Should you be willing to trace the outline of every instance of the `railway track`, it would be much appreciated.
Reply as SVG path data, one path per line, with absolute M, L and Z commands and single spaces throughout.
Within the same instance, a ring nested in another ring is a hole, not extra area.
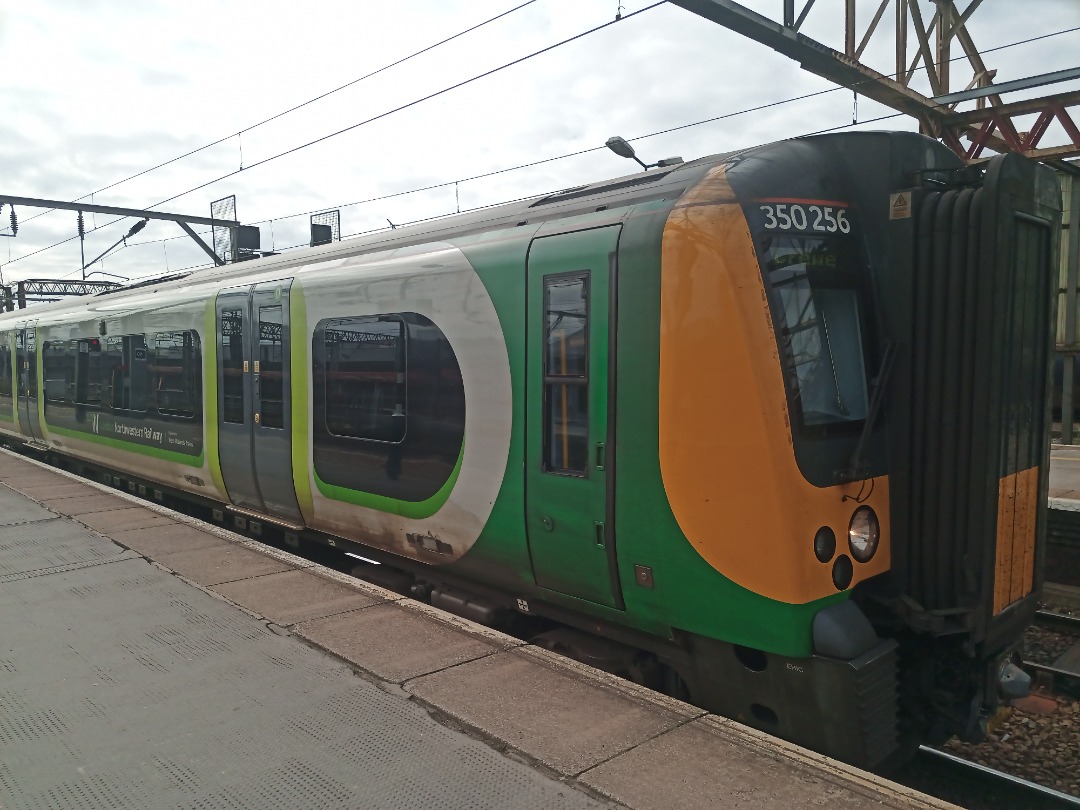
M 1055 630 L 1068 632 L 1080 636 L 1080 616 L 1074 616 L 1049 610 L 1038 610 L 1035 614 L 1035 623 L 1042 626 Z
M 1056 694 L 1070 695 L 1075 697 L 1080 696 L 1080 673 L 1075 668 L 1067 668 L 1028 660 L 1022 661 L 1022 667 L 1032 675 L 1036 684 Z M 1075 636 L 1080 640 L 1080 617 L 1047 610 L 1036 611 L 1034 624 L 1051 632 Z
M 1013 810 L 1039 810 L 1080 809 L 1080 797 L 1072 796 L 926 746 L 920 746 L 915 762 L 919 769 L 919 777 L 931 780 L 920 789 L 968 808 L 1009 808 Z M 949 786 L 945 792 L 934 788 L 939 786 Z

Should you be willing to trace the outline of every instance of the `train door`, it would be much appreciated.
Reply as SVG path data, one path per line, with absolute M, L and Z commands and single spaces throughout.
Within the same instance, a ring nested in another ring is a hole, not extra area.
M 612 415 L 609 405 L 609 382 L 613 369 L 613 344 L 609 344 L 615 271 L 615 254 L 620 226 L 608 227 L 535 239 L 530 247 L 527 274 L 527 353 L 526 526 L 534 574 L 539 586 L 605 605 L 622 608 L 622 597 L 617 574 L 613 518 Z
M 216 315 L 217 324 L 219 461 L 225 486 L 234 505 L 295 524 L 303 522 L 293 488 L 291 444 L 289 293 L 291 279 L 220 292 L 217 298 Z
M 38 409 L 37 342 L 35 322 L 30 322 L 16 330 L 16 349 L 18 372 L 18 415 L 21 432 L 29 439 L 36 442 L 42 442 L 42 436 Z

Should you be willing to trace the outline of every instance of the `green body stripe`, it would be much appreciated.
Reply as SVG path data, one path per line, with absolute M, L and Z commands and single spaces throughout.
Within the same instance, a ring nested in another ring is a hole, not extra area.
M 320 492 L 328 498 L 402 516 L 413 519 L 421 519 L 431 516 L 444 505 L 456 483 L 462 467 L 465 440 L 463 436 L 461 448 L 453 471 L 441 488 L 433 495 L 423 501 L 413 502 L 358 491 L 347 488 L 325 483 L 314 473 L 315 481 Z
M 132 452 L 168 461 L 199 468 L 203 467 L 204 455 L 193 456 L 175 451 L 164 450 L 133 443 L 118 439 L 101 436 L 96 434 L 49 425 L 43 422 L 50 434 L 54 434 L 78 439 L 128 452 Z

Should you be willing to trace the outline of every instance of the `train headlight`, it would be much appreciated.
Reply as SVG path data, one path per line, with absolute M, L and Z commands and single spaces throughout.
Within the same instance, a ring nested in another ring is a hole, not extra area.
M 857 561 L 865 563 L 873 557 L 878 547 L 880 536 L 880 529 L 877 517 L 873 509 L 867 506 L 861 506 L 853 513 L 849 526 L 848 534 L 849 546 L 852 554 Z

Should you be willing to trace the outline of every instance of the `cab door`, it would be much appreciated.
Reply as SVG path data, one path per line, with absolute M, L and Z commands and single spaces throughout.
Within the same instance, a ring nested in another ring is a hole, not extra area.
M 36 322 L 29 322 L 16 331 L 16 349 L 18 372 L 18 413 L 21 432 L 31 441 L 42 442 L 42 437 L 38 406 L 38 391 Z
M 615 555 L 612 455 L 613 420 L 609 408 L 610 378 L 614 367 L 609 334 L 615 273 L 615 255 L 620 225 L 537 238 L 530 247 L 527 271 L 527 361 L 526 528 L 536 583 L 545 588 L 612 607 L 623 608 Z
M 303 523 L 293 487 L 291 441 L 291 395 L 289 297 L 291 279 L 223 291 L 217 296 L 218 407 L 219 461 L 225 485 L 233 505 L 297 525 Z

